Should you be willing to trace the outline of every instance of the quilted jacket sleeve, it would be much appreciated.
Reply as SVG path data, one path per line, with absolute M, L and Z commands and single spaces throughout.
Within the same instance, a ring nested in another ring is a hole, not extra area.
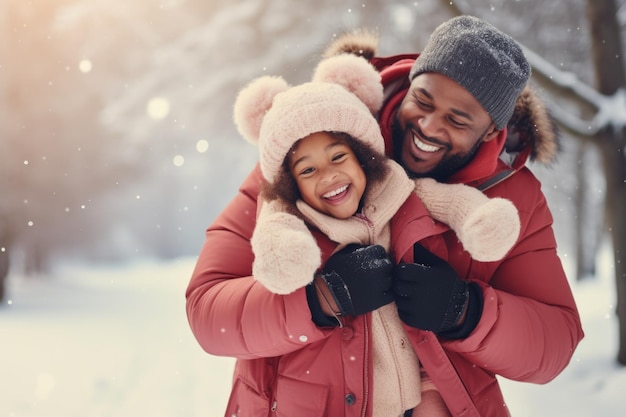
M 234 198 L 206 231 L 206 238 L 186 292 L 187 304 L 187 315 L 192 331 L 202 348 L 210 354 L 248 359 L 252 358 L 278 356 L 298 349 L 325 336 L 325 331 L 318 329 L 312 321 L 304 288 L 287 295 L 273 294 L 251 276 L 253 257 L 250 240 L 255 225 L 256 211 L 256 202 L 261 175 L 258 165 L 244 182 Z
M 546 383 L 555 377 L 566 367 L 583 335 L 580 319 L 568 281 L 556 251 L 556 242 L 552 227 L 552 217 L 539 184 L 529 171 L 523 170 L 514 176 L 516 182 L 500 187 L 497 193 L 516 202 L 522 222 L 521 238 L 504 261 L 494 266 L 488 263 L 473 263 L 468 274 L 469 279 L 477 280 L 483 288 L 484 308 L 481 321 L 469 338 L 463 340 L 446 342 L 446 349 L 460 353 L 470 361 L 492 372 L 514 380 L 538 383 Z M 515 196 L 515 191 L 520 189 L 520 180 L 525 184 L 523 196 Z

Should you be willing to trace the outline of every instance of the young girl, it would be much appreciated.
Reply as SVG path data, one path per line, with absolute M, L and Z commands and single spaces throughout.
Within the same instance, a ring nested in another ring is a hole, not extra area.
M 489 199 L 477 190 L 463 185 L 440 184 L 430 179 L 411 180 L 398 164 L 384 156 L 384 143 L 374 114 L 379 108 L 383 99 L 380 75 L 364 59 L 351 55 L 339 55 L 322 61 L 317 67 L 312 81 L 292 88 L 281 77 L 261 77 L 250 84 L 238 95 L 234 111 L 235 123 L 244 137 L 259 146 L 261 170 L 265 180 L 260 194 L 263 199 L 251 243 L 254 254 L 253 276 L 269 290 L 277 294 L 288 294 L 306 286 L 314 321 L 316 301 L 326 315 L 333 316 L 340 327 L 344 324 L 345 316 L 358 313 L 346 309 L 315 276 L 323 265 L 320 245 L 332 242 L 336 245 L 335 252 L 350 244 L 379 245 L 388 252 L 393 251 L 389 222 L 407 200 L 420 198 L 433 218 L 441 222 L 439 233 L 447 230 L 446 224 L 454 230 L 468 252 L 477 260 L 494 261 L 503 257 L 515 242 L 519 232 L 519 221 L 515 207 L 506 199 Z M 373 367 L 372 413 L 373 417 L 411 415 L 448 416 L 448 412 L 425 372 L 420 372 L 419 361 L 410 345 L 392 299 L 371 313 L 371 324 Z M 322 381 L 331 387 L 333 381 Z

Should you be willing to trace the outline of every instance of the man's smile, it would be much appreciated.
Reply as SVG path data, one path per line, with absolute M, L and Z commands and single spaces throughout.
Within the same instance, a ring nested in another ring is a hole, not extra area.
M 438 151 L 443 148 L 442 147 L 429 144 L 426 143 L 419 138 L 417 134 L 413 133 L 413 142 L 418 149 L 424 152 L 433 153 Z

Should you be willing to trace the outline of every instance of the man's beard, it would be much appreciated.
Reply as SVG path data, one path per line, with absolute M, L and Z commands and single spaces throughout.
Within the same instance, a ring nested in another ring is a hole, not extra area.
M 464 154 L 451 154 L 445 155 L 435 168 L 425 173 L 416 173 L 411 171 L 407 168 L 402 156 L 403 150 L 403 144 L 406 137 L 406 132 L 401 126 L 397 116 L 393 119 L 392 129 L 393 151 L 394 160 L 402 165 L 409 177 L 414 178 L 429 177 L 434 179 L 439 182 L 445 182 L 454 174 L 463 168 L 472 160 L 481 144 L 487 132 L 486 131 L 468 152 Z M 415 128 L 421 135 L 425 137 L 419 129 Z

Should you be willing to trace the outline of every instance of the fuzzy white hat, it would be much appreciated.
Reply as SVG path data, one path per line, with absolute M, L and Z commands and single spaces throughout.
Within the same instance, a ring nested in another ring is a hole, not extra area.
M 234 105 L 234 121 L 239 131 L 249 142 L 258 143 L 260 155 L 260 166 L 264 177 L 271 183 L 275 182 L 287 153 L 298 140 L 317 132 L 342 132 L 367 144 L 380 153 L 384 153 L 384 142 L 376 118 L 372 115 L 380 109 L 383 99 L 383 90 L 379 73 L 363 58 L 348 54 L 331 57 L 320 62 L 315 71 L 311 82 L 292 87 L 281 77 L 264 76 L 253 81 L 240 92 Z

